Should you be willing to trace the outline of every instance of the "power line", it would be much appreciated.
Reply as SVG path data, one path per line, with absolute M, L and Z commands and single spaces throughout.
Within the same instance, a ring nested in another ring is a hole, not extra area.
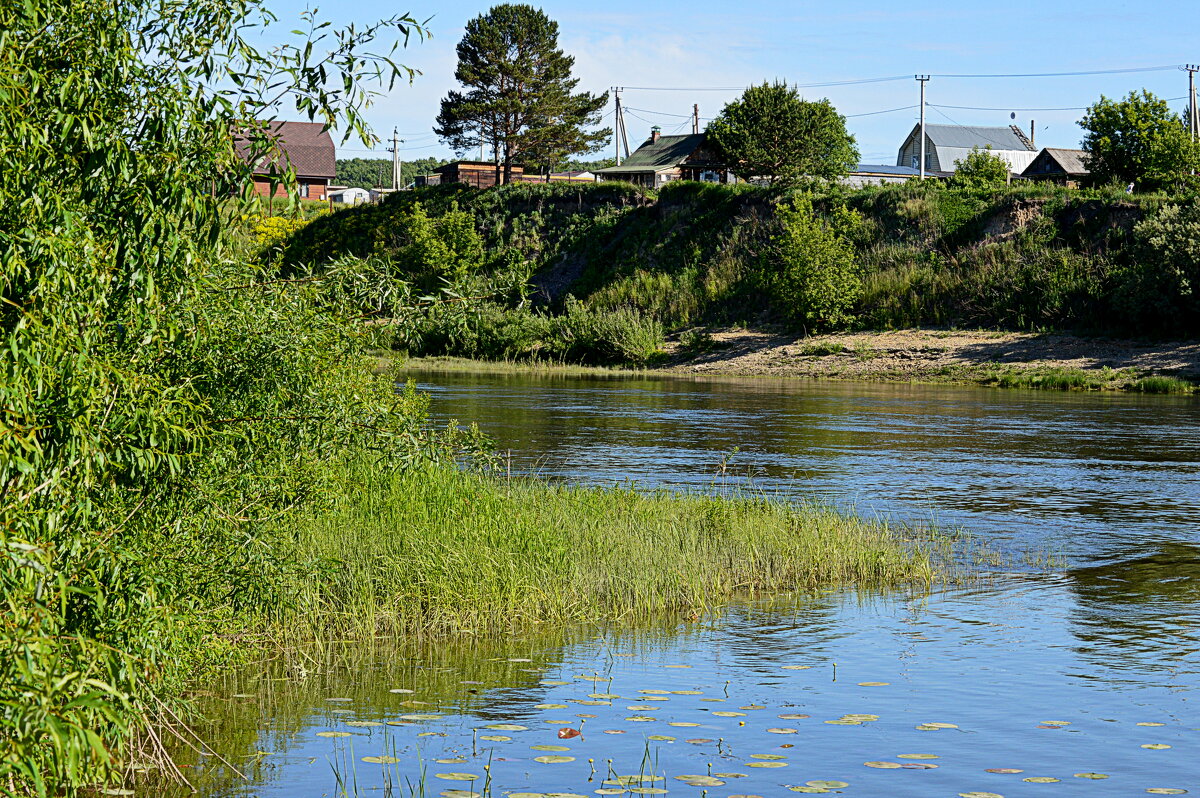
M 852 114 L 846 114 L 845 118 L 854 118 L 875 115 L 884 114 L 913 109 L 919 107 L 918 105 L 911 105 L 894 108 L 875 111 Z
M 934 74 L 933 77 L 946 78 L 1023 78 L 1046 77 L 1064 77 L 1115 74 L 1124 74 L 1174 70 L 1179 69 L 1181 65 L 1173 64 L 1162 66 L 1082 71 L 1047 73 L 980 74 Z
M 1033 108 L 1009 107 L 985 107 L 930 104 L 930 107 L 954 109 L 959 110 L 1000 111 L 1040 112 L 1061 111 L 1069 111 L 1086 110 L 1091 106 L 1071 107 L 1055 107 Z M 1186 99 L 1186 96 L 1166 98 L 1163 101 L 1170 102 Z

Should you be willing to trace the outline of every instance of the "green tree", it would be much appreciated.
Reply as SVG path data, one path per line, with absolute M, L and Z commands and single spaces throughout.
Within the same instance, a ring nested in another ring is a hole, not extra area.
M 1130 93 L 1124 100 L 1113 100 L 1103 96 L 1089 108 L 1079 123 L 1087 132 L 1083 140 L 1083 149 L 1088 152 L 1087 161 L 1093 177 L 1102 183 L 1112 181 L 1133 185 L 1142 190 L 1158 190 L 1174 188 L 1192 181 L 1192 172 L 1200 167 L 1200 147 L 1190 140 L 1182 119 L 1170 109 L 1167 103 L 1146 90 Z
M 391 189 L 392 162 L 390 158 L 353 158 L 337 160 L 335 181 L 339 185 L 368 189 L 380 186 Z M 443 159 L 425 158 L 401 162 L 401 183 L 405 186 L 410 185 L 417 175 L 425 175 L 448 162 Z
M 776 209 L 780 227 L 764 254 L 763 271 L 765 285 L 776 309 L 791 323 L 808 331 L 843 327 L 855 320 L 850 311 L 861 294 L 862 285 L 851 237 L 863 222 L 857 212 L 840 206 L 824 219 L 815 212 L 810 199 L 801 197 Z
M 718 156 L 739 177 L 746 180 L 757 178 L 766 179 L 771 185 L 794 185 L 805 177 L 833 179 L 845 174 L 857 165 L 859 154 L 853 136 L 847 132 L 844 119 L 828 100 L 804 101 L 795 90 L 780 82 L 749 87 L 739 99 L 727 104 L 706 129 L 707 138 Z
M 971 188 L 986 188 L 1004 185 L 1008 182 L 1010 171 L 1008 163 L 1003 159 L 991 153 L 991 146 L 989 145 L 982 150 L 975 146 L 965 158 L 955 161 L 956 168 L 953 177 L 954 184 Z
M 409 74 L 377 40 L 422 33 L 408 16 L 340 32 L 306 13 L 302 31 L 265 53 L 256 48 L 272 15 L 261 0 L 35 0 L 0 3 L 0 488 L 0 794 L 62 796 L 99 789 L 131 739 L 163 719 L 201 641 L 215 638 L 220 620 L 251 607 L 278 607 L 291 570 L 284 526 L 300 508 L 313 508 L 331 488 L 330 466 L 372 446 L 388 461 L 405 450 L 404 438 L 422 433 L 390 380 L 363 379 L 368 331 L 350 320 L 361 313 L 353 282 L 336 270 L 291 281 L 243 259 L 226 223 L 251 209 L 228 197 L 252 192 L 251 168 L 237 155 L 236 134 L 246 138 L 254 155 L 267 153 L 266 122 L 285 109 L 367 136 L 362 111 L 379 84 Z
M 541 164 L 559 161 L 571 154 L 592 152 L 607 144 L 612 129 L 588 130 L 599 123 L 608 94 L 574 93 L 578 80 L 570 76 L 575 59 L 558 49 L 558 25 L 539 10 L 523 4 L 502 4 L 468 22 L 465 35 L 457 46 L 458 62 L 455 77 L 467 91 L 450 91 L 442 101 L 435 131 L 455 152 L 468 152 L 487 143 L 498 156 L 497 182 L 511 182 L 512 166 L 520 157 Z

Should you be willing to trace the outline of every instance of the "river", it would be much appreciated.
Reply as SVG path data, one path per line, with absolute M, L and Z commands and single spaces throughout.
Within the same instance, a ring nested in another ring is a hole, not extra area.
M 431 796 L 640 794 L 762 796 L 831 792 L 863 796 L 1123 796 L 1200 790 L 1200 404 L 1195 399 L 788 380 L 417 375 L 437 418 L 476 423 L 493 438 L 511 470 L 565 481 L 728 492 L 750 491 L 829 503 L 903 523 L 960 528 L 991 553 L 978 581 L 930 590 L 789 595 L 741 604 L 698 622 L 674 619 L 643 631 L 559 630 L 523 639 L 330 647 L 314 655 L 311 673 L 246 672 L 214 692 L 212 746 L 251 778 L 244 782 L 210 756 L 197 760 L 193 780 L 211 796 L 427 795 Z

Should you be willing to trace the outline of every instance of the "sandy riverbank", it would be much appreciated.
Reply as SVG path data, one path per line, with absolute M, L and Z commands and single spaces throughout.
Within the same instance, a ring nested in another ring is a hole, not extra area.
M 1158 343 L 1084 338 L 1067 335 L 977 331 L 915 330 L 834 334 L 804 338 L 750 330 L 727 330 L 712 333 L 713 348 L 697 354 L 685 352 L 675 343 L 669 363 L 661 370 L 690 374 L 758 375 L 845 379 L 991 383 L 1056 372 L 1080 373 L 1096 384 L 1087 387 L 1125 388 L 1146 376 L 1170 376 L 1194 382 L 1200 381 L 1200 341 Z

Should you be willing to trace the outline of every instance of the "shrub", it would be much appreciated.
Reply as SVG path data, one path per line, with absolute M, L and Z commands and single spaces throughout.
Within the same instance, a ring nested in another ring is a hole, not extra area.
M 1156 331 L 1193 334 L 1200 330 L 1200 205 L 1194 202 L 1183 205 L 1175 204 L 1165 206 L 1156 214 L 1136 224 L 1134 231 L 1133 261 L 1122 273 L 1117 291 L 1119 304 L 1142 328 Z
M 847 237 L 861 221 L 859 214 L 842 206 L 824 219 L 817 216 L 809 199 L 802 197 L 778 208 L 780 232 L 773 237 L 764 262 L 765 281 L 776 308 L 788 322 L 811 330 L 847 326 L 854 318 L 850 310 L 863 290 L 854 250 Z

